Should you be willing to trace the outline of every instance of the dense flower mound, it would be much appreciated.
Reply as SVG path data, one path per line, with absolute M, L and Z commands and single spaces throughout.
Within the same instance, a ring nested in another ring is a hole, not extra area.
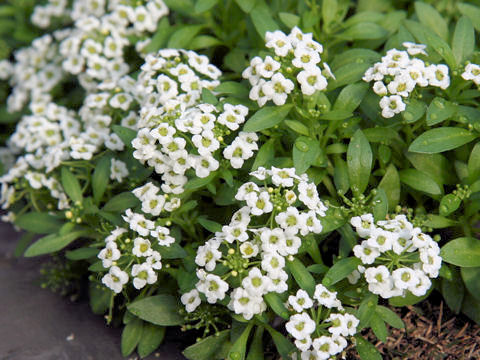
M 368 290 L 385 298 L 397 296 L 405 296 L 408 291 L 417 296 L 424 296 L 432 285 L 430 278 L 437 278 L 442 262 L 438 244 L 428 235 L 422 232 L 420 228 L 413 226 L 404 215 L 398 215 L 390 220 L 384 220 L 375 222 L 371 213 L 351 218 L 351 223 L 355 228 L 358 235 L 364 239 L 360 245 L 356 245 L 353 249 L 355 256 L 362 260 L 362 265 L 349 276 L 350 283 L 356 283 L 362 274 L 368 284 Z
M 260 168 L 251 174 L 256 180 L 262 182 L 262 187 L 253 182 L 244 183 L 237 192 L 235 198 L 247 204 L 233 215 L 230 223 L 222 227 L 222 231 L 216 233 L 214 237 L 198 248 L 195 261 L 198 266 L 197 273 L 198 281 L 195 288 L 181 297 L 188 313 L 194 311 L 199 302 L 200 293 L 212 305 L 225 298 L 227 292 L 231 287 L 229 309 L 249 320 L 256 314 L 262 313 L 266 308 L 263 297 L 270 292 L 283 293 L 288 290 L 287 282 L 288 276 L 285 270 L 286 261 L 298 253 L 304 237 L 310 234 L 319 234 L 323 228 L 318 218 L 324 216 L 327 209 L 319 197 L 315 185 L 308 181 L 308 177 L 296 175 L 294 168 L 270 169 Z
M 382 110 L 382 116 L 386 118 L 390 118 L 404 111 L 406 107 L 404 99 L 408 99 L 417 86 L 422 87 L 432 86 L 444 89 L 448 88 L 450 84 L 449 68 L 444 64 L 436 64 L 426 65 L 422 59 L 415 56 L 428 55 L 425 51 L 425 45 L 406 42 L 402 44 L 407 49 L 406 51 L 394 49 L 388 50 L 385 56 L 377 63 L 367 70 L 363 78 L 364 81 L 369 82 L 374 81 L 373 89 L 376 94 L 382 97 L 379 104 Z
M 294 27 L 288 36 L 280 30 L 265 33 L 266 47 L 274 50 L 272 54 L 267 56 L 263 59 L 257 56 L 252 59 L 249 67 L 244 70 L 242 76 L 249 81 L 252 86 L 250 93 L 250 99 L 256 101 L 259 106 L 264 106 L 270 99 L 276 106 L 285 104 L 290 93 L 294 94 L 299 92 L 305 95 L 311 95 L 318 91 L 325 90 L 327 86 L 327 77 L 334 77 L 328 65 L 320 59 L 323 51 L 323 46 L 312 38 L 312 34 L 304 34 L 299 28 Z

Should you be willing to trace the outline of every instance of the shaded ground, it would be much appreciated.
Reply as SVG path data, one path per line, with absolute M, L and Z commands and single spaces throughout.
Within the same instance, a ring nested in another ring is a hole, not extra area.
M 0 223 L 0 360 L 100 360 L 104 359 L 115 360 L 124 359 L 120 352 L 121 329 L 107 327 L 102 317 L 92 314 L 87 302 L 74 303 L 39 286 L 39 267 L 45 259 L 39 258 L 30 259 L 14 258 L 13 253 L 19 235 L 8 225 Z M 184 359 L 175 340 L 170 339 L 166 344 L 161 346 L 156 353 L 146 359 L 176 360 Z M 128 358 L 135 359 L 135 355 Z
M 414 307 L 410 306 L 407 310 L 397 311 L 402 317 L 407 329 L 391 329 L 386 345 L 377 340 L 371 331 L 368 334 L 368 339 L 380 350 L 383 359 L 388 360 L 476 360 L 480 360 L 480 327 L 462 315 L 455 315 L 442 302 L 434 305 L 425 301 Z M 360 359 L 354 350 L 349 353 L 350 359 Z

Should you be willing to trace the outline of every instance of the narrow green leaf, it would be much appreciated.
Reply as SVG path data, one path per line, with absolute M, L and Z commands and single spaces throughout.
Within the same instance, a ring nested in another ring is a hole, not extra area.
M 471 21 L 476 30 L 480 32 L 480 7 L 467 3 L 458 3 L 456 4 L 461 14 L 467 16 Z
M 389 299 L 389 305 L 392 306 L 399 307 L 403 307 L 416 304 L 427 298 L 430 294 L 434 287 L 431 287 L 427 292 L 425 295 L 419 297 L 414 295 L 409 291 L 407 291 L 405 296 L 401 296 L 393 297 Z
M 417 1 L 415 4 L 415 12 L 421 23 L 433 31 L 444 40 L 447 41 L 449 33 L 448 26 L 443 16 L 432 6 L 428 4 L 423 2 Z
M 458 21 L 455 28 L 454 35 L 452 41 L 452 50 L 457 61 L 457 64 L 459 64 L 467 59 L 473 52 L 475 48 L 475 31 L 471 21 L 467 16 L 462 16 Z
M 207 230 L 213 233 L 221 231 L 222 227 L 222 225 L 217 222 L 210 220 L 208 220 L 205 216 L 201 216 L 197 218 L 198 223 Z
M 432 195 L 442 195 L 443 190 L 429 175 L 423 172 L 419 171 L 415 169 L 406 169 L 399 172 L 401 182 L 416 190 Z
M 99 204 L 107 187 L 108 183 L 110 179 L 111 163 L 111 156 L 103 156 L 97 164 L 93 173 L 92 180 L 92 184 L 93 196 L 94 200 L 97 205 Z
M 396 206 L 399 203 L 401 191 L 400 184 L 400 178 L 398 173 L 394 165 L 390 164 L 387 168 L 386 172 L 379 184 L 378 187 L 384 190 L 387 196 L 389 208 L 389 211 L 392 211 Z
M 229 337 L 230 333 L 230 330 L 222 330 L 218 334 L 207 337 L 201 340 L 195 344 L 190 346 L 183 351 L 183 355 L 190 360 L 213 360 L 214 356 Z
M 280 29 L 279 25 L 275 21 L 271 15 L 269 6 L 265 2 L 264 0 L 256 0 L 256 4 L 254 8 L 250 12 L 251 19 L 258 33 L 263 40 L 267 31 L 274 31 Z
M 422 101 L 420 101 L 416 99 L 411 99 L 408 103 L 404 112 L 402 112 L 402 116 L 407 123 L 413 123 L 420 119 L 425 114 L 426 108 L 426 104 Z
M 427 154 L 409 152 L 405 154 L 407 158 L 417 170 L 427 174 L 439 184 L 455 184 L 457 180 L 453 166 L 453 165 L 444 155 L 440 154 Z
M 333 107 L 333 110 L 341 110 L 352 113 L 359 106 L 363 99 L 369 87 L 367 83 L 363 82 L 350 84 L 343 88 L 337 98 Z
M 195 50 L 211 48 L 221 45 L 222 45 L 222 41 L 218 39 L 215 37 L 207 35 L 198 35 L 190 42 L 189 47 L 190 49 Z
M 125 326 L 122 332 L 121 341 L 121 351 L 123 356 L 125 357 L 129 355 L 134 351 L 142 336 L 143 326 L 143 321 L 139 319 L 134 319 Z
M 356 337 L 355 335 L 356 343 L 356 349 L 358 352 L 360 356 L 361 360 L 382 360 L 382 357 L 378 350 L 369 342 L 359 335 L 357 335 Z
M 313 296 L 315 289 L 316 282 L 312 275 L 308 271 L 301 261 L 295 258 L 293 261 L 287 261 L 287 266 L 294 278 L 297 283 L 300 287 L 308 292 L 310 296 Z
M 264 107 L 255 113 L 245 124 L 243 130 L 247 132 L 255 132 L 270 128 L 278 124 L 283 121 L 290 111 L 292 107 L 291 103 L 283 106 L 270 106 Z
M 359 307 L 357 311 L 357 317 L 360 321 L 358 327 L 358 331 L 368 326 L 372 316 L 375 312 L 378 302 L 378 296 L 371 293 L 368 293 L 361 302 Z
M 281 358 L 286 359 L 290 358 L 290 354 L 294 351 L 296 350 L 296 348 L 287 338 L 277 331 L 275 330 L 271 327 L 267 325 L 265 327 L 271 336 L 276 346 L 278 353 L 283 357 Z
M 217 172 L 211 172 L 207 177 L 203 178 L 195 178 L 192 180 L 188 181 L 184 187 L 187 190 L 195 190 L 203 187 L 210 183 L 217 176 Z
M 82 191 L 79 183 L 77 178 L 66 167 L 62 167 L 61 172 L 61 179 L 62 187 L 73 202 L 82 202 Z
M 296 120 L 285 120 L 284 122 L 289 128 L 298 133 L 305 136 L 310 136 L 310 131 L 308 127 L 301 122 Z
M 274 292 L 270 292 L 263 296 L 265 301 L 276 314 L 286 320 L 290 319 L 289 318 L 289 313 L 282 300 L 278 294 Z
M 203 88 L 202 90 L 201 97 L 203 102 L 206 103 L 210 104 L 215 105 L 218 103 L 218 100 L 212 92 L 206 88 Z
M 81 248 L 70 251 L 65 252 L 65 257 L 70 260 L 76 261 L 88 259 L 97 256 L 100 250 L 96 248 L 93 248 L 88 247 L 84 248 Z
M 480 142 L 478 142 L 473 148 L 468 160 L 468 176 L 472 183 L 478 179 L 480 178 Z
M 458 106 L 442 98 L 436 97 L 430 104 L 427 111 L 427 115 L 426 119 L 427 125 L 431 126 L 444 121 L 454 115 L 458 110 Z
M 155 351 L 163 341 L 166 331 L 166 327 L 158 326 L 145 322 L 143 325 L 143 330 L 142 335 L 138 344 L 137 350 L 140 357 L 142 358 L 146 357 Z
M 336 79 L 332 81 L 329 81 L 328 90 L 332 90 L 345 85 L 357 82 L 362 78 L 366 70 L 370 67 L 370 63 L 363 63 L 351 62 L 353 63 L 348 63 L 338 68 L 333 69 Z
M 278 15 L 283 24 L 285 24 L 288 28 L 292 28 L 299 25 L 300 19 L 300 17 L 296 15 L 289 13 L 284 12 L 280 12 Z
M 369 22 L 362 22 L 364 23 L 355 24 L 344 31 L 344 32 L 337 35 L 339 38 L 344 39 L 349 41 L 358 40 L 371 40 L 380 39 L 385 37 L 389 34 L 384 28 L 379 25 L 375 23 Z
M 78 230 L 62 235 L 56 234 L 58 233 L 51 234 L 41 238 L 31 245 L 27 249 L 25 253 L 25 257 L 32 257 L 52 253 L 62 249 L 78 238 L 89 233 L 85 230 Z
M 441 256 L 445 262 L 462 267 L 480 267 L 480 240 L 476 239 L 472 237 L 461 237 L 450 241 L 441 248 Z
M 184 319 L 179 313 L 180 307 L 175 297 L 170 295 L 157 295 L 148 297 L 135 301 L 127 306 L 129 311 L 138 317 L 155 325 L 168 326 L 180 325 L 184 323 Z
M 385 220 L 387 215 L 389 206 L 386 192 L 381 188 L 377 188 L 377 193 L 372 200 L 373 205 L 374 203 L 373 209 L 373 213 L 375 220 Z
M 257 326 L 248 354 L 247 359 L 245 360 L 263 360 L 264 358 L 264 354 L 263 339 L 262 341 L 264 331 L 264 327 L 262 326 Z
M 454 149 L 467 143 L 468 143 L 478 137 L 476 135 L 466 129 L 453 127 L 442 127 L 429 130 L 425 132 L 415 139 L 409 147 L 409 151 L 421 153 L 438 153 Z
M 294 144 L 292 153 L 293 163 L 297 173 L 301 174 L 306 172 L 311 165 L 315 163 L 316 159 L 320 156 L 321 152 L 320 146 L 318 141 L 309 137 L 303 136 L 299 136 L 296 140 Z
M 235 1 L 240 8 L 246 13 L 250 13 L 253 8 L 254 8 L 256 4 L 256 0 L 235 0 Z
M 350 186 L 354 194 L 358 195 L 364 192 L 368 185 L 370 177 L 370 174 L 373 162 L 373 157 L 371 148 L 369 143 L 362 131 L 359 128 L 355 133 L 350 142 L 347 152 L 347 162 Z
M 440 202 L 439 211 L 440 215 L 445 216 L 447 216 L 457 210 L 461 203 L 461 199 L 457 196 L 453 194 L 447 194 L 442 198 Z
M 350 258 L 345 258 L 338 261 L 329 269 L 322 281 L 323 285 L 329 287 L 344 279 L 349 275 L 355 270 L 357 269 L 358 265 L 361 265 L 361 261 L 355 257 L 348 257 Z
M 218 0 L 197 0 L 196 4 L 195 2 L 194 12 L 196 13 L 200 13 L 205 12 L 209 10 L 215 6 L 217 4 Z
M 50 234 L 58 231 L 62 225 L 63 221 L 57 217 L 51 215 L 47 213 L 37 212 L 29 212 L 16 217 L 15 221 L 15 225 L 24 230 L 37 234 Z
M 405 325 L 401 318 L 393 311 L 385 306 L 377 305 L 375 312 L 386 322 L 393 327 L 397 328 L 398 329 L 405 328 Z
M 188 48 L 188 46 L 194 37 L 201 31 L 204 26 L 202 25 L 186 25 L 182 26 L 172 34 L 168 42 L 167 47 L 170 48 L 179 49 Z
M 137 134 L 137 132 L 136 131 L 129 128 L 118 125 L 114 125 L 113 124 L 112 129 L 117 136 L 121 139 L 125 146 L 129 147 L 127 148 L 132 148 L 131 141 L 136 138 Z
M 321 120 L 338 121 L 347 119 L 353 116 L 354 115 L 350 112 L 345 110 L 334 110 L 323 114 L 318 117 Z
M 339 156 L 334 156 L 334 183 L 336 188 L 341 194 L 345 194 L 349 190 L 350 186 L 348 174 L 348 168 L 346 162 Z
M 140 204 L 140 201 L 136 198 L 134 194 L 130 192 L 123 192 L 113 197 L 106 203 L 102 209 L 103 211 L 114 212 L 122 212 L 127 209 L 135 207 Z
M 115 295 L 107 288 L 102 284 L 91 282 L 89 284 L 89 292 L 90 306 L 94 314 L 104 314 L 109 306 L 111 297 Z
M 449 227 L 454 226 L 458 223 L 455 221 L 438 215 L 430 214 L 429 214 L 425 223 L 425 226 L 430 227 L 434 229 L 446 228 Z
M 247 347 L 247 342 L 251 331 L 253 326 L 253 322 L 249 322 L 242 333 L 233 344 L 228 354 L 228 360 L 244 360 L 245 358 Z
M 240 83 L 239 83 L 232 81 L 221 82 L 215 89 L 215 93 L 227 94 L 240 97 L 248 97 L 248 89 Z
M 374 333 L 376 337 L 384 343 L 386 343 L 388 334 L 387 328 L 386 328 L 384 320 L 378 315 L 375 312 L 370 319 L 370 326 Z

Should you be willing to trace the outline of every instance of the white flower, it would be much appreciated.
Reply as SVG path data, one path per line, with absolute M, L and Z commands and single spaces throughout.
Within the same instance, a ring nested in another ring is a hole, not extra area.
M 470 63 L 468 63 L 465 67 L 465 71 L 461 74 L 462 78 L 466 80 L 472 80 L 476 85 L 480 85 L 480 66 L 476 64 Z
M 199 266 L 204 266 L 207 271 L 213 271 L 216 266 L 216 261 L 222 257 L 222 253 L 218 249 L 220 243 L 215 241 L 209 240 L 205 245 L 201 246 L 197 249 L 197 254 L 195 258 L 195 263 Z
M 403 42 L 402 45 L 406 48 L 409 55 L 416 55 L 421 54 L 426 56 L 428 55 L 425 51 L 426 45 L 422 44 L 418 44 L 411 42 Z
M 265 276 L 261 273 L 260 269 L 254 266 L 249 272 L 247 277 L 242 280 L 242 286 L 253 296 L 262 296 L 267 293 L 271 285 L 270 284 L 271 281 L 269 277 Z
M 415 270 L 415 274 L 418 281 L 416 285 L 408 287 L 408 289 L 413 295 L 417 296 L 421 296 L 425 295 L 430 288 L 432 284 L 430 279 L 423 271 L 419 270 Z
M 282 212 L 275 216 L 275 220 L 278 224 L 278 225 L 284 229 L 289 229 L 296 233 L 306 228 L 305 220 L 296 207 L 291 207 L 291 206 L 286 209 L 286 211 Z
M 370 236 L 367 240 L 367 245 L 371 248 L 377 248 L 380 252 L 384 252 L 392 249 L 393 242 L 396 238 L 395 234 L 391 232 L 384 230 L 380 228 L 376 228 L 371 232 Z
M 123 285 L 127 283 L 129 278 L 127 273 L 123 271 L 117 266 L 112 266 L 107 274 L 102 277 L 102 283 L 116 293 L 120 293 L 122 291 Z
M 135 256 L 140 257 L 146 257 L 151 256 L 153 251 L 151 248 L 151 244 L 149 240 L 139 237 L 138 237 L 134 239 L 134 246 L 132 250 L 132 252 Z
M 388 92 L 388 90 L 383 81 L 376 81 L 373 86 L 373 90 L 377 95 L 382 96 L 386 96 Z
M 273 59 L 271 56 L 267 56 L 263 61 L 263 62 L 258 64 L 255 69 L 257 73 L 261 76 L 265 78 L 271 78 L 275 73 L 278 69 L 280 69 L 281 64 Z
M 233 290 L 231 294 L 231 301 L 228 307 L 233 310 L 237 314 L 241 314 L 246 320 L 250 320 L 255 314 L 259 314 L 266 310 L 266 305 L 263 300 L 261 296 L 254 296 L 249 292 L 247 290 L 240 287 Z
M 248 108 L 242 105 L 236 105 L 236 106 L 229 104 L 225 104 L 223 113 L 219 115 L 217 122 L 226 126 L 233 131 L 237 131 L 240 125 L 245 122 L 245 117 L 248 113 Z
M 166 246 L 168 247 L 175 242 L 175 238 L 171 236 L 170 235 L 170 231 L 167 227 L 157 226 L 155 229 L 150 232 L 150 235 L 158 240 L 158 244 L 161 246 Z
M 205 278 L 200 280 L 196 285 L 197 291 L 204 293 L 207 298 L 207 301 L 211 304 L 215 304 L 218 300 L 222 300 L 225 298 L 225 294 L 229 287 L 227 283 L 218 276 L 213 274 L 206 274 Z
M 404 268 L 398 268 L 392 272 L 392 279 L 393 277 L 395 287 L 402 289 L 407 289 L 411 287 L 415 287 L 418 284 L 419 280 L 414 270 L 405 266 Z
M 272 167 L 271 170 L 272 181 L 274 185 L 278 186 L 289 187 L 293 187 L 294 183 L 294 179 L 298 177 L 296 176 L 295 172 L 295 168 L 278 168 Z
M 380 251 L 375 247 L 373 247 L 369 246 L 367 241 L 362 241 L 361 245 L 355 245 L 353 249 L 354 255 L 358 258 L 360 258 L 363 264 L 373 264 L 376 258 L 380 255 Z
M 240 252 L 243 258 L 247 259 L 250 258 L 255 257 L 257 254 L 258 256 L 259 249 L 257 245 L 247 241 L 240 245 Z
M 287 79 L 280 73 L 276 73 L 276 74 L 272 76 L 271 80 L 263 84 L 261 88 L 262 92 L 269 98 L 277 105 L 281 105 L 285 104 L 288 95 L 294 88 L 294 84 L 291 80 Z
M 121 254 L 117 247 L 116 243 L 112 241 L 108 241 L 105 247 L 105 248 L 100 251 L 98 255 L 98 258 L 102 260 L 102 264 L 104 268 L 109 268 L 114 262 L 120 258 Z
M 200 178 L 204 178 L 208 176 L 211 172 L 217 170 L 219 167 L 219 162 L 213 157 L 210 155 L 206 155 L 208 156 L 199 156 L 195 158 L 195 174 Z
M 266 48 L 273 48 L 277 56 L 285 57 L 292 48 L 291 42 L 287 35 L 285 35 L 281 30 L 277 30 L 273 32 L 267 32 L 265 36 L 266 40 Z
M 394 116 L 394 115 L 404 111 L 406 107 L 406 106 L 402 99 L 399 95 L 394 95 L 390 96 L 385 96 L 381 98 L 380 102 L 380 106 L 382 109 L 382 116 L 386 118 L 390 118 Z
M 154 284 L 157 280 L 157 275 L 152 268 L 150 264 L 146 263 L 141 264 L 134 264 L 131 273 L 133 277 L 134 275 L 133 284 L 136 289 L 141 289 L 147 284 Z
M 126 165 L 123 161 L 112 158 L 111 161 L 110 174 L 110 178 L 113 180 L 117 180 L 118 182 L 122 182 L 124 178 L 128 176 L 129 172 Z
M 296 57 L 292 60 L 292 64 L 296 67 L 308 70 L 315 67 L 320 61 L 320 56 L 318 52 L 311 49 L 307 47 L 301 46 L 297 46 L 294 51 L 294 56 Z
M 320 337 L 313 340 L 312 346 L 314 350 L 316 353 L 316 357 L 319 359 L 326 359 L 324 360 L 330 359 L 333 354 L 337 353 L 337 348 L 338 348 L 337 344 L 333 341 L 331 337 L 325 336 L 320 336 Z
M 222 233 L 223 233 L 225 237 L 225 241 L 229 243 L 233 243 L 233 241 L 237 241 L 242 242 L 248 240 L 247 225 L 242 223 L 236 223 L 236 224 L 229 226 L 226 225 L 222 227 Z
M 199 294 L 197 290 L 198 289 L 192 289 L 192 290 L 186 293 L 181 296 L 181 301 L 185 306 L 186 311 L 190 313 L 192 312 L 200 305 L 201 301 Z
M 439 87 L 442 89 L 448 88 L 450 84 L 449 69 L 446 65 L 442 64 L 438 65 L 431 65 L 425 68 L 425 75 L 429 82 L 429 85 Z
M 301 289 L 299 289 L 296 294 L 295 296 L 291 295 L 290 295 L 288 299 L 288 303 L 299 313 L 303 311 L 304 309 L 308 309 L 312 307 L 313 306 L 313 302 L 306 291 Z
M 363 214 L 363 215 L 354 217 L 352 217 L 350 221 L 351 225 L 355 227 L 357 232 L 360 237 L 364 238 L 368 238 L 373 230 L 375 229 L 373 214 Z
M 285 235 L 283 230 L 279 228 L 272 229 L 266 228 L 261 229 L 260 235 L 261 243 L 262 241 L 261 247 L 263 252 L 268 253 L 278 253 L 281 251 L 283 252 L 286 245 L 285 239 Z
M 250 210 L 252 215 L 259 216 L 263 214 L 270 213 L 273 209 L 273 205 L 270 200 L 270 197 L 267 191 L 262 191 L 255 197 L 249 197 L 247 200 L 247 205 L 250 206 L 251 210 Z
M 285 328 L 290 335 L 296 339 L 303 339 L 310 336 L 315 330 L 316 326 L 314 321 L 310 317 L 307 313 L 303 312 L 304 313 L 292 315 L 289 320 L 285 325 Z
M 260 191 L 259 187 L 254 183 L 252 182 L 246 182 L 240 186 L 235 196 L 235 199 L 240 201 L 245 200 L 249 198 L 253 198 L 255 199 Z
M 274 277 L 276 276 L 271 274 L 276 274 L 283 271 L 283 269 L 285 266 L 285 258 L 275 253 L 266 253 L 262 254 L 262 259 L 261 264 L 262 270 L 266 271 L 269 275 L 270 277 Z
M 315 288 L 314 297 L 314 299 L 318 301 L 319 303 L 320 304 L 328 308 L 332 308 L 335 307 L 341 309 L 343 309 L 341 304 L 340 302 L 336 297 L 337 292 L 330 292 L 326 287 L 321 284 L 317 284 Z

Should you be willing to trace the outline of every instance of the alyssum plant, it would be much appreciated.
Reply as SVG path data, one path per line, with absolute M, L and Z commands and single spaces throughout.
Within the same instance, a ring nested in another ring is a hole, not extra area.
M 480 322 L 479 274 L 480 240 L 476 239 L 480 217 L 480 114 L 477 104 L 480 69 L 475 40 L 480 8 L 459 2 L 453 18 L 447 21 L 434 7 L 418 1 L 409 9 L 384 12 L 362 11 L 366 2 L 324 0 L 321 5 L 307 1 L 282 4 L 289 12 L 272 15 L 281 2 L 247 1 L 196 1 L 193 15 L 185 11 L 190 5 L 167 2 L 176 22 L 170 29 L 167 6 L 160 0 L 76 1 L 50 1 L 33 9 L 32 22 L 47 31 L 28 48 L 16 50 L 13 60 L 0 62 L 0 75 L 11 87 L 7 108 L 21 117 L 4 150 L 1 202 L 8 214 L 2 218 L 27 231 L 17 249 L 26 256 L 54 253 L 88 270 L 92 311 L 106 315 L 107 322 L 123 323 L 122 352 L 126 356 L 136 350 L 144 358 L 159 346 L 168 326 L 177 326 L 198 340 L 183 352 L 191 360 L 286 358 L 306 360 L 344 358 L 348 347 L 355 347 L 362 359 L 381 359 L 381 354 L 362 336 L 369 328 L 383 342 L 388 336 L 387 325 L 402 328 L 403 322 L 390 307 L 412 305 L 438 292 L 452 309 Z M 213 13 L 249 18 L 231 37 L 208 19 Z

